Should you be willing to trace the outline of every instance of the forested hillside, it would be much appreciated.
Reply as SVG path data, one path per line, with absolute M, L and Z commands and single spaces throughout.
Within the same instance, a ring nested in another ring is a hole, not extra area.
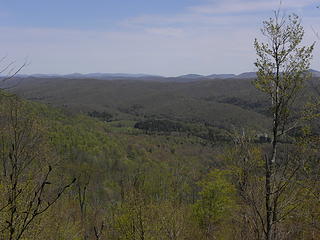
M 42 180 L 49 183 L 43 190 L 43 195 L 37 198 L 32 207 L 29 219 L 37 205 L 39 211 L 44 208 L 58 195 L 57 201 L 41 214 L 37 215 L 23 233 L 25 239 L 142 239 L 210 239 L 214 236 L 220 239 L 246 239 L 259 233 L 257 226 L 259 219 L 241 196 L 241 189 L 245 186 L 258 205 L 262 204 L 263 179 L 261 173 L 263 166 L 263 151 L 268 148 L 270 139 L 259 130 L 268 125 L 269 118 L 263 96 L 250 85 L 252 80 L 227 80 L 189 83 L 105 82 L 90 80 L 51 80 L 42 84 L 37 80 L 33 86 L 25 82 L 16 88 L 30 99 L 35 99 L 61 107 L 61 111 L 54 107 L 24 100 L 14 96 L 3 93 L 1 98 L 2 132 L 7 132 L 2 139 L 2 171 L 9 171 L 12 166 L 10 160 L 16 146 L 31 152 L 36 156 L 31 164 L 22 157 L 16 164 L 24 166 L 16 186 L 25 192 L 16 196 L 17 208 L 12 225 L 7 225 L 9 208 L 5 205 L 1 209 L 2 225 L 22 229 L 29 202 Z M 304 131 L 295 140 L 291 137 L 288 143 L 282 144 L 279 150 L 284 162 L 297 161 L 302 157 L 309 160 L 299 172 L 296 184 L 282 198 L 292 197 L 293 190 L 300 203 L 286 206 L 288 212 L 282 227 L 297 239 L 318 234 L 318 209 L 317 198 L 318 172 L 318 137 Z M 23 180 L 35 166 L 40 170 L 31 179 L 30 191 L 25 189 Z M 184 109 L 179 106 L 179 97 L 187 108 L 193 100 L 198 111 Z M 210 117 L 222 123 L 228 121 L 226 125 L 210 124 Z M 3 192 L 2 196 L 4 204 L 10 192 Z M 10 228 L 4 228 L 2 236 L 8 236 Z M 21 143 L 14 138 L 16 133 L 24 139 Z M 53 169 L 46 180 L 48 166 Z M 171 110 L 171 115 L 160 114 Z M 2 181 L 2 186 L 11 182 Z M 12 239 L 18 239 L 14 233 Z M 235 121 L 228 114 L 234 115 Z
M 11 83 L 13 87 L 10 91 L 30 100 L 37 101 L 59 107 L 72 112 L 85 114 L 99 118 L 106 121 L 128 120 L 133 122 L 156 119 L 164 119 L 186 123 L 193 123 L 197 125 L 209 125 L 214 128 L 231 130 L 234 128 L 241 129 L 242 127 L 254 129 L 264 134 L 270 126 L 270 116 L 267 97 L 257 90 L 252 83 L 254 79 L 226 79 L 202 80 L 180 83 L 155 81 L 142 79 L 138 80 L 112 80 L 108 81 L 92 79 L 54 79 L 28 78 L 18 80 L 18 85 Z M 296 102 L 297 108 L 310 97 L 318 95 L 317 88 L 318 77 L 308 81 L 305 90 L 300 93 Z
M 298 15 L 294 14 L 281 18 L 280 10 L 275 12 L 273 17 L 263 23 L 262 33 L 266 42 L 255 39 L 254 46 L 257 56 L 255 63 L 258 72 L 244 74 L 255 78 L 205 79 L 198 75 L 186 75 L 171 81 L 159 77 L 135 75 L 135 80 L 124 77 L 114 80 L 77 78 L 45 77 L 16 77 L 19 70 L 5 78 L 1 78 L 0 111 L 0 240 L 198 240 L 245 240 L 249 239 L 266 240 L 317 240 L 320 235 L 320 124 L 320 89 L 319 78 L 310 74 L 310 64 L 315 44 L 300 47 L 304 34 Z
M 2 117 L 2 133 L 6 133 L 2 139 L 2 171 L 13 172 L 14 166 L 10 159 L 16 148 L 19 152 L 16 157 L 18 167 L 22 167 L 16 187 L 24 194 L 17 194 L 16 199 L 17 209 L 14 214 L 14 220 L 11 227 L 17 232 L 22 229 L 24 217 L 30 218 L 39 201 L 39 209 L 43 208 L 68 184 L 76 179 L 64 192 L 54 206 L 35 218 L 32 227 L 26 229 L 23 235 L 33 239 L 95 239 L 95 229 L 105 238 L 117 239 L 138 236 L 143 233 L 146 238 L 161 237 L 173 234 L 186 237 L 191 234 L 201 234 L 201 228 L 196 225 L 197 219 L 196 207 L 198 193 L 201 189 L 200 183 L 211 169 L 223 166 L 223 150 L 225 146 L 212 146 L 200 138 L 181 135 L 146 135 L 143 131 L 129 127 L 115 126 L 111 123 L 102 122 L 83 115 L 65 114 L 59 110 L 43 105 L 24 101 L 13 96 L 2 96 L 1 101 Z M 26 213 L 37 186 L 46 176 L 49 165 L 52 171 L 45 182 L 49 184 L 44 190 L 43 196 L 37 196 L 29 216 Z M 9 192 L 2 192 L 1 225 L 6 227 L 9 208 L 5 203 Z M 23 179 L 33 172 L 36 165 L 37 173 L 29 180 L 32 184 L 30 189 L 25 189 Z M 25 151 L 33 157 L 31 162 L 20 155 Z M 10 228 L 2 230 L 2 236 L 8 236 Z M 228 193 L 223 193 L 221 201 L 225 201 Z M 222 172 L 217 172 L 217 177 L 222 178 Z M 2 180 L 2 185 L 11 183 Z M 17 237 L 15 232 L 13 239 Z M 15 139 L 16 134 L 19 139 Z
M 106 112 L 112 115 L 112 120 L 162 118 L 191 122 L 206 122 L 220 127 L 230 127 L 231 124 L 239 126 L 248 125 L 259 127 L 268 122 L 265 117 L 266 109 L 265 98 L 251 85 L 252 79 L 221 80 L 198 81 L 189 83 L 159 82 L 132 80 L 120 80 L 108 81 L 89 79 L 25 79 L 17 86 L 11 90 L 20 95 L 29 99 L 51 104 L 62 107 L 66 109 L 84 113 L 95 111 L 102 112 Z

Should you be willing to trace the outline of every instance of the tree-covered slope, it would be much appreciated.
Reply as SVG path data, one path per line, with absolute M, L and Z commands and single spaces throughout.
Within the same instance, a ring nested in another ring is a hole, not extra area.
M 28 99 L 39 101 L 68 109 L 73 111 L 85 113 L 93 111 L 106 112 L 112 115 L 114 120 L 124 120 L 129 119 L 140 120 L 146 118 L 165 118 L 175 120 L 190 122 L 203 122 L 214 125 L 221 128 L 226 128 L 230 129 L 233 125 L 238 127 L 243 126 L 258 128 L 266 127 L 268 122 L 264 109 L 265 105 L 265 99 L 252 87 L 251 80 L 241 79 L 231 79 L 203 81 L 185 83 L 165 82 L 127 81 L 123 80 L 111 81 L 103 81 L 87 79 L 26 79 L 11 90 Z

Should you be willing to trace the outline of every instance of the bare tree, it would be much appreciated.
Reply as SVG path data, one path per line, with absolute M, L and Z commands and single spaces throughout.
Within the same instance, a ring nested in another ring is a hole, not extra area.
M 12 79 L 24 68 L 29 64 L 28 61 L 29 60 L 26 60 L 21 64 L 17 66 L 16 62 L 14 61 L 10 61 L 7 56 L 3 56 L 5 57 L 0 58 L 0 89 L 5 90 L 12 88 L 19 84 L 19 82 L 16 82 L 10 85 L 11 84 L 7 84 L 8 81 Z
M 50 150 L 46 143 L 44 136 L 41 130 L 41 125 L 26 106 L 17 97 L 7 99 L 7 104 L 1 104 L 1 120 L 0 159 L 1 165 L 0 184 L 1 188 L 0 199 L 0 239 L 7 240 L 21 240 L 37 218 L 44 213 L 61 197 L 62 193 L 74 183 L 75 179 L 67 185 L 54 184 L 50 178 L 53 172 Z

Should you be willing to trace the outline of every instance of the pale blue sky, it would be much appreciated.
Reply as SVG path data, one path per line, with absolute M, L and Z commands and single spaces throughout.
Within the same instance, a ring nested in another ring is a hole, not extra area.
M 31 63 L 24 69 L 24 73 L 66 73 L 79 72 L 83 73 L 100 72 L 143 73 L 171 76 L 190 73 L 206 74 L 217 73 L 237 73 L 254 70 L 253 64 L 255 56 L 252 46 L 253 39 L 260 36 L 259 29 L 262 21 L 272 15 L 272 11 L 279 7 L 280 0 L 89 0 L 0 0 L 0 55 L 6 55 L 20 63 L 27 57 Z M 320 32 L 320 9 L 316 8 L 318 1 L 308 0 L 283 0 L 281 8 L 288 13 L 294 12 L 301 16 L 306 33 L 305 44 L 317 40 L 313 30 Z M 317 46 L 312 67 L 320 70 L 320 52 Z

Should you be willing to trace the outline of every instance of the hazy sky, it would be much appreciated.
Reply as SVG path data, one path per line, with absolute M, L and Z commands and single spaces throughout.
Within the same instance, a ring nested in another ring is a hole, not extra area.
M 23 0 L 0 0 L 0 55 L 7 55 L 9 59 L 16 60 L 18 66 L 26 57 L 30 63 L 23 73 L 78 73 L 101 72 L 144 73 L 171 76 L 190 73 L 206 74 L 219 73 L 237 73 L 254 70 L 253 63 L 255 59 L 255 55 L 252 44 L 255 37 L 262 37 L 259 31 L 262 21 L 273 15 L 273 10 L 279 7 L 280 0 Z M 315 31 L 320 33 L 320 10 L 317 6 L 318 0 L 283 0 L 281 8 L 287 13 L 295 12 L 302 17 L 304 27 L 306 32 L 305 43 L 310 43 L 316 40 Z M 317 45 L 312 67 L 320 70 L 320 49 Z

